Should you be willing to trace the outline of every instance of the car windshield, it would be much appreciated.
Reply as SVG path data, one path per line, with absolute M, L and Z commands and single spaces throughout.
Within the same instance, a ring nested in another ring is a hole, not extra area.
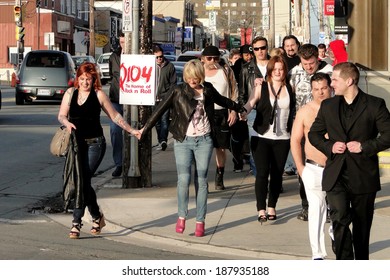
M 55 53 L 31 53 L 28 57 L 26 62 L 26 66 L 31 67 L 44 67 L 63 68 L 65 65 L 65 60 L 64 55 Z
M 110 56 L 101 56 L 99 59 L 99 63 L 109 63 L 109 60 Z
M 90 62 L 95 63 L 91 57 L 73 57 L 74 63 L 75 61 L 76 66 L 80 66 L 82 63 L 86 62 Z

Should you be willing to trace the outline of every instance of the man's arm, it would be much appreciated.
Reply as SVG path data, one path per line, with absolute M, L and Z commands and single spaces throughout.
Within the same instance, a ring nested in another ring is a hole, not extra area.
M 298 173 L 301 177 L 302 176 L 302 172 L 305 165 L 304 162 L 302 147 L 302 141 L 305 136 L 304 133 L 304 122 L 305 108 L 301 108 L 298 112 L 294 121 L 291 134 L 290 143 L 291 152 L 295 163 L 297 168 Z

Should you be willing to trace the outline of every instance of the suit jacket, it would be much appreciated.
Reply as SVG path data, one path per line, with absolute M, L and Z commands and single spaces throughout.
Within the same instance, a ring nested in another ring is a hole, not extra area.
M 350 188 L 352 193 L 357 194 L 361 194 L 373 192 L 380 190 L 380 186 L 379 165 L 377 153 L 390 147 L 390 115 L 384 100 L 367 94 L 359 89 L 359 95 L 353 115 L 348 127 L 344 130 L 340 120 L 340 103 L 345 98 L 342 96 L 337 96 L 323 101 L 315 121 L 311 127 L 309 134 L 309 140 L 311 144 L 327 156 L 326 166 L 323 173 L 322 186 L 324 191 L 331 191 L 344 167 L 347 168 Z M 342 154 L 333 154 L 332 151 L 333 144 L 338 141 L 344 142 L 357 141 L 361 143 L 363 149 L 361 153 L 351 153 L 347 150 Z M 324 137 L 327 132 L 329 139 Z

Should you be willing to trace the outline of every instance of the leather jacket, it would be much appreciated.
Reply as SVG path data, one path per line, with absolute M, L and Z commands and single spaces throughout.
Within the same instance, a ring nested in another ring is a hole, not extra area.
M 249 62 L 243 65 L 241 71 L 239 81 L 239 93 L 238 100 L 239 104 L 244 105 L 245 105 L 248 100 L 250 95 L 253 91 L 254 87 L 254 82 L 256 78 L 265 78 L 260 71 L 256 64 L 256 57 Z
M 195 91 L 186 83 L 177 86 L 168 94 L 166 98 L 157 105 L 151 117 L 146 122 L 142 135 L 141 140 L 147 132 L 153 128 L 156 123 L 167 109 L 171 109 L 171 119 L 169 127 L 169 130 L 175 140 L 181 142 L 185 139 L 187 130 L 198 103 L 198 101 L 194 99 Z M 206 114 L 210 123 L 211 132 L 211 136 L 214 141 L 215 137 L 214 128 L 215 127 L 214 120 L 214 103 L 229 109 L 235 110 L 237 112 L 241 112 L 244 110 L 242 106 L 223 96 L 218 93 L 211 83 L 205 82 L 203 83 L 204 89 L 203 93 L 204 97 L 204 106 Z

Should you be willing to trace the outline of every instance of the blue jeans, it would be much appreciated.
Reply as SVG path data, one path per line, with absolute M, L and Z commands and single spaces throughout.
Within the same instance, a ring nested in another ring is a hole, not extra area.
M 122 158 L 123 138 L 123 129 L 117 125 L 112 121 L 110 123 L 110 134 L 113 151 L 113 158 L 115 166 L 122 166 Z M 112 104 L 116 111 L 122 115 L 123 115 L 123 104 L 113 103 Z
M 157 133 L 157 137 L 158 143 L 160 143 L 164 141 L 167 142 L 168 138 L 169 131 L 170 117 L 170 111 L 168 108 L 167 112 L 166 110 L 157 122 L 156 122 L 155 126 Z M 156 102 L 156 106 L 157 106 L 159 102 Z
M 197 211 L 196 218 L 196 222 L 204 222 L 207 210 L 208 180 L 208 173 L 209 165 L 213 150 L 213 142 L 210 135 L 204 135 L 206 136 L 194 137 L 189 137 L 187 136 L 183 142 L 175 141 L 174 144 L 174 152 L 176 161 L 176 165 L 178 177 L 177 188 L 178 210 L 178 216 L 180 217 L 187 218 L 188 212 L 189 192 L 189 188 L 191 180 L 191 168 L 193 163 L 195 163 L 196 173 L 197 175 L 195 185 L 197 186 L 196 197 L 196 207 Z
M 83 140 L 78 142 L 79 150 L 83 179 L 83 200 L 84 204 L 82 208 L 75 208 L 73 214 L 73 223 L 81 223 L 82 218 L 85 212 L 85 208 L 87 207 L 93 219 L 97 219 L 100 218 L 100 212 L 99 207 L 97 203 L 97 199 L 96 194 L 91 184 L 91 180 L 102 160 L 104 156 L 106 149 L 106 142 L 104 136 L 97 138 L 96 143 L 87 143 Z

